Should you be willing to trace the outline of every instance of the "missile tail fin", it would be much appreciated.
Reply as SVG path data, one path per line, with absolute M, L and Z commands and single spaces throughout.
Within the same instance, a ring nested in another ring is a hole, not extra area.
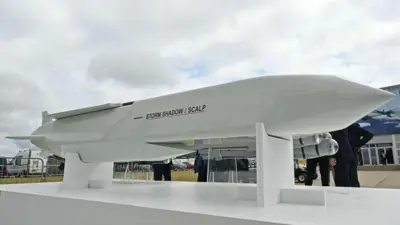
M 9 139 L 18 140 L 31 140 L 29 141 L 36 140 L 40 140 L 45 139 L 45 136 L 43 135 L 30 135 L 26 136 L 6 136 L 5 138 Z

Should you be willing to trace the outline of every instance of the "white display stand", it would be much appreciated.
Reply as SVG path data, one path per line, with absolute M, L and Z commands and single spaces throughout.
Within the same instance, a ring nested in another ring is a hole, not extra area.
M 267 206 L 282 203 L 307 204 L 325 206 L 326 203 L 324 190 L 302 190 L 296 189 L 293 177 L 294 166 L 293 161 L 293 144 L 291 136 L 268 136 L 267 132 L 263 123 L 258 123 L 256 126 L 257 174 L 257 201 L 259 206 Z
M 187 223 L 200 224 L 238 225 L 243 224 L 293 225 L 302 224 L 314 225 L 335 224 L 372 224 L 399 225 L 396 212 L 400 206 L 400 191 L 358 188 L 302 187 L 293 185 L 293 156 L 291 150 L 292 141 L 290 137 L 273 137 L 268 135 L 263 124 L 259 122 L 256 126 L 258 180 L 258 184 L 203 183 L 187 182 L 171 182 L 137 181 L 133 184 L 126 184 L 122 181 L 112 180 L 112 163 L 83 163 L 77 154 L 66 155 L 65 179 L 63 183 L 18 184 L 0 186 L 0 217 L 4 225 L 18 225 L 39 222 L 43 225 L 69 225 L 73 224 L 88 225 L 108 225 L 116 222 L 130 224 L 147 224 L 182 225 Z
M 112 183 L 113 175 L 113 162 L 97 163 L 85 163 L 81 161 L 77 153 L 68 153 L 65 158 L 65 164 L 64 179 L 62 189 L 73 189 L 96 188 L 105 188 L 109 187 Z

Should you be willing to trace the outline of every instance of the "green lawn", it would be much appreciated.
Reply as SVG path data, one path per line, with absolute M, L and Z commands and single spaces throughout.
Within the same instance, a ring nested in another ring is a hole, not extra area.
M 171 172 L 172 180 L 175 181 L 191 181 L 189 182 L 197 181 L 197 176 L 194 172 L 190 170 L 191 171 L 173 171 Z M 152 180 L 153 178 L 153 173 L 151 172 L 147 173 L 143 172 L 135 172 L 133 176 L 134 179 L 137 180 L 148 180 L 146 179 Z M 124 177 L 124 173 L 122 172 L 118 173 L 114 173 L 114 178 L 117 179 L 123 179 Z M 131 174 L 128 173 L 127 175 L 127 179 L 131 179 Z
M 59 182 L 63 180 L 63 176 L 51 176 L 43 179 L 40 177 L 38 177 L 34 176 L 36 177 L 14 177 L 0 178 L 0 184 L 9 184 L 28 183 L 51 182 Z M 172 180 L 175 181 L 188 181 L 192 182 L 197 180 L 197 175 L 192 171 L 172 171 Z M 151 180 L 153 179 L 153 173 L 135 172 L 134 175 L 134 179 L 137 180 L 144 180 L 148 179 Z M 114 173 L 114 178 L 117 179 L 122 179 L 124 178 L 124 174 L 125 173 L 122 172 L 118 173 Z M 131 179 L 131 174 L 127 174 L 127 179 Z
M 49 182 L 58 182 L 63 180 L 63 177 L 61 176 L 51 176 L 53 177 L 48 177 L 43 180 L 42 179 L 41 177 L 24 177 L 18 178 L 20 177 L 14 177 L 0 178 L 0 184 L 11 184 L 26 183 L 30 183 Z

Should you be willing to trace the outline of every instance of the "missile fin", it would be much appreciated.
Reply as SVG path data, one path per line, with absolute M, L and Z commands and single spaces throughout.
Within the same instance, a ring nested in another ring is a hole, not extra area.
M 45 139 L 45 136 L 43 135 L 30 135 L 28 136 L 6 136 L 5 138 L 9 139 L 18 140 L 36 140 Z

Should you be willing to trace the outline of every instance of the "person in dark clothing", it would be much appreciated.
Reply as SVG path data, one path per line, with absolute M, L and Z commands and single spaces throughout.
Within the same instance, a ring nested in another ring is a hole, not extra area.
M 245 158 L 246 159 L 238 159 L 237 162 L 237 170 L 239 179 L 238 183 L 240 181 L 243 183 L 249 183 L 249 160 Z
M 352 187 L 360 187 L 360 184 L 358 178 L 358 173 L 357 168 L 359 160 L 358 153 L 358 149 L 367 143 L 373 138 L 373 134 L 366 130 L 360 127 L 359 123 L 354 123 L 348 127 L 349 142 L 351 146 L 354 160 L 350 160 L 349 171 L 349 176 L 350 182 Z
M 249 160 L 247 159 L 238 159 L 237 162 L 237 170 L 240 171 L 249 171 Z
M 61 163 L 59 166 L 59 170 L 63 173 L 64 172 L 64 168 L 65 164 L 66 163 L 62 162 Z
M 157 163 L 152 165 L 153 169 L 153 179 L 156 181 L 162 181 L 163 171 L 163 164 Z
M 329 186 L 330 182 L 330 158 L 329 156 L 325 156 L 323 157 L 315 158 L 311 159 L 307 159 L 306 164 L 307 173 L 305 183 L 306 186 L 312 186 L 314 178 L 314 174 L 316 174 L 316 168 L 318 163 L 319 167 L 319 168 L 321 176 L 321 180 L 322 186 Z
M 334 167 L 334 172 L 335 176 L 334 177 L 335 185 L 339 187 L 351 187 L 350 176 L 349 177 L 350 171 L 350 163 L 355 160 L 350 143 L 349 138 L 348 132 L 348 128 L 344 128 L 344 129 L 331 132 L 330 133 L 333 139 L 338 143 L 339 149 L 335 156 L 336 164 Z
M 194 164 L 194 172 L 195 174 L 199 172 L 201 168 L 203 163 L 203 159 L 198 150 L 196 153 L 196 156 Z
M 363 164 L 363 158 L 362 153 L 360 148 L 357 148 L 358 163 L 358 165 L 362 166 Z
M 162 172 L 163 172 L 164 181 L 171 181 L 172 179 L 171 172 L 172 164 L 172 160 L 170 160 L 169 163 L 163 164 L 163 168 Z
M 206 160 L 202 160 L 203 162 L 200 168 L 199 169 L 198 176 L 198 180 L 196 181 L 201 182 L 207 182 L 207 178 L 208 162 Z
M 198 176 L 197 182 L 207 182 L 207 165 L 200 154 L 198 150 L 196 153 L 196 156 L 194 164 L 194 171 L 195 175 L 197 172 Z
M 164 181 L 171 181 L 171 171 L 172 161 L 171 161 L 167 163 L 155 163 L 152 165 L 153 169 L 153 179 L 156 181 L 162 181 L 164 176 Z
M 383 166 L 386 166 L 387 164 L 387 159 L 386 155 L 384 151 L 380 151 L 379 154 L 380 161 Z

